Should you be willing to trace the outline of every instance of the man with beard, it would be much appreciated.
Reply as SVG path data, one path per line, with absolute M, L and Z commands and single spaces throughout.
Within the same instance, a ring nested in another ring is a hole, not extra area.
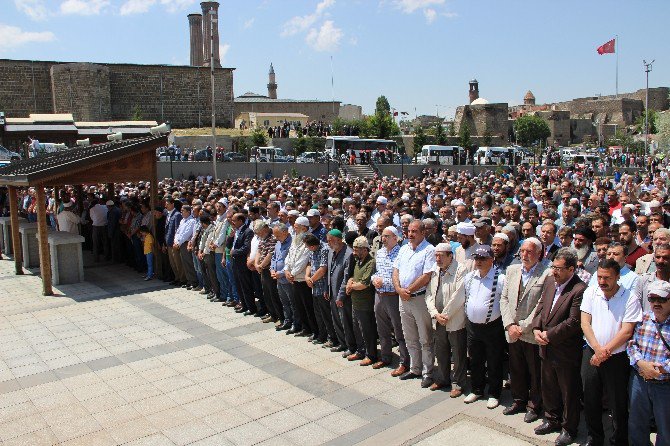
M 455 251 L 455 260 L 468 271 L 472 271 L 474 268 L 473 254 L 480 245 L 476 241 L 474 236 L 476 227 L 470 223 L 458 223 L 457 225 L 458 242 L 462 245 Z
M 655 230 L 652 237 L 652 254 L 647 254 L 639 258 L 636 263 L 635 272 L 640 275 L 649 272 L 655 272 L 655 267 L 653 251 L 655 251 L 657 247 L 663 244 L 670 244 L 670 229 L 662 228 L 662 227 Z M 653 222 L 650 226 L 654 225 Z
M 510 266 L 515 260 L 514 254 L 510 249 L 510 240 L 509 236 L 502 232 L 500 233 L 496 233 L 493 237 L 491 246 L 494 256 L 494 267 L 501 270 L 504 273 L 508 266 Z
M 596 238 L 603 237 L 607 237 L 609 225 L 606 217 L 602 215 L 598 215 L 591 219 L 591 227 L 595 234 Z
M 670 282 L 670 244 L 662 244 L 655 247 L 653 255 L 653 261 L 654 271 L 648 272 L 641 275 L 637 283 L 636 292 L 640 298 L 643 311 L 650 311 L 650 304 L 647 299 L 649 294 L 649 290 L 653 283 L 659 281 Z
M 573 246 L 577 252 L 578 258 L 578 266 L 587 272 L 591 275 L 595 273 L 598 263 L 598 258 L 597 254 L 593 248 L 593 244 L 596 238 L 594 232 L 589 228 L 580 227 L 573 230 Z
M 492 241 L 492 237 L 491 230 L 492 220 L 487 217 L 481 217 L 473 223 L 475 227 L 475 238 L 478 244 L 491 245 Z
M 625 221 L 619 225 L 619 235 L 621 243 L 626 247 L 626 264 L 631 268 L 635 268 L 637 260 L 644 255 L 649 253 L 645 249 L 638 245 L 636 241 L 636 237 L 637 227 L 635 223 L 631 221 Z

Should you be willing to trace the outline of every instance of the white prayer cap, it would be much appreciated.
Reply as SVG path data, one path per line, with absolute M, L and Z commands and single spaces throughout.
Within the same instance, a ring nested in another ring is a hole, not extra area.
M 509 238 L 506 234 L 499 232 L 501 233 L 497 233 L 492 237 L 494 238 L 498 238 L 503 240 L 508 243 L 510 242 Z
M 294 216 L 298 217 L 300 216 L 300 212 L 298 210 L 294 209 L 293 209 L 288 212 L 289 217 L 290 216 Z
M 380 204 L 385 205 L 387 204 L 387 198 L 383 196 L 379 196 L 378 198 L 377 196 L 376 202 Z
M 439 243 L 435 248 L 435 252 L 452 252 L 452 245 L 449 243 Z
M 305 217 L 301 216 L 296 219 L 295 223 L 306 227 L 309 227 L 309 220 Z
M 465 202 L 463 200 L 459 199 L 455 199 L 450 202 L 451 206 L 464 206 L 465 204 Z
M 387 232 L 389 232 L 395 236 L 397 240 L 401 240 L 402 238 L 401 234 L 400 233 L 396 227 L 392 226 L 389 226 L 385 228 L 382 233 Z
M 524 243 L 529 242 L 533 244 L 540 249 L 542 249 L 542 245 L 543 246 L 540 240 L 535 237 L 530 237 L 526 239 L 525 238 Z
M 457 233 L 468 236 L 473 236 L 475 233 L 475 227 L 473 224 L 469 223 L 462 222 L 457 224 Z

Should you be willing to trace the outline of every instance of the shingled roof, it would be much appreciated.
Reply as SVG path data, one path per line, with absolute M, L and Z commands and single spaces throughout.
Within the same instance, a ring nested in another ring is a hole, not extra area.
M 79 171 L 85 171 L 100 165 L 117 162 L 129 157 L 146 153 L 167 145 L 167 136 L 153 136 L 141 138 L 97 144 L 89 146 L 74 148 L 13 162 L 0 168 L 0 184 L 19 186 L 26 186 L 44 183 L 51 178 L 75 174 Z

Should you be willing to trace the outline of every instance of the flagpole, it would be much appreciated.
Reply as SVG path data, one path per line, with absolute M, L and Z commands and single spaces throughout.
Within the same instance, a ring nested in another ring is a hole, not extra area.
M 619 46 L 618 35 L 615 35 L 615 43 L 616 63 L 616 75 L 615 94 L 618 99 L 618 71 L 619 51 Z

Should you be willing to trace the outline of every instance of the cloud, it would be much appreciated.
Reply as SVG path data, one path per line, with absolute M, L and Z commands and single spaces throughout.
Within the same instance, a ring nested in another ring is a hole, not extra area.
M 29 43 L 40 43 L 49 42 L 55 40 L 55 35 L 51 32 L 47 31 L 39 32 L 32 32 L 24 31 L 20 28 L 15 26 L 0 24 L 0 53 L 8 51 Z
M 420 9 L 422 10 L 428 8 L 432 6 L 443 5 L 445 2 L 445 0 L 394 0 L 393 4 L 394 3 L 398 9 L 401 9 L 405 14 L 410 14 Z
M 46 7 L 44 4 L 43 0 L 14 0 L 15 5 L 18 10 L 27 15 L 33 20 L 38 21 L 44 20 L 47 18 L 48 14 Z
M 225 62 L 225 59 L 228 52 L 230 48 L 230 44 L 226 43 L 225 44 L 219 46 L 219 59 L 221 63 Z
M 297 34 L 306 30 L 312 26 L 321 18 L 328 8 L 332 7 L 335 3 L 335 0 L 322 0 L 317 6 L 314 13 L 303 16 L 294 16 L 283 25 L 283 29 L 281 33 L 281 37 L 291 36 Z
M 342 30 L 336 27 L 335 26 L 333 21 L 328 20 L 323 23 L 320 29 L 311 28 L 305 40 L 310 47 L 317 51 L 323 52 L 324 51 L 333 51 L 337 49 L 343 34 Z
M 156 0 L 128 0 L 120 7 L 120 14 L 123 15 L 139 14 L 148 12 L 149 9 L 154 5 Z
M 437 12 L 433 9 L 428 8 L 423 10 L 427 23 L 432 23 L 435 19 L 437 15 Z
M 255 21 L 255 18 L 252 18 L 244 22 L 243 27 L 243 29 L 248 29 L 252 27 Z
M 166 10 L 170 13 L 175 13 L 183 10 L 195 3 L 195 0 L 161 0 L 161 5 L 167 6 Z
M 109 6 L 109 0 L 64 0 L 60 6 L 60 13 L 67 15 L 99 15 L 103 9 Z

